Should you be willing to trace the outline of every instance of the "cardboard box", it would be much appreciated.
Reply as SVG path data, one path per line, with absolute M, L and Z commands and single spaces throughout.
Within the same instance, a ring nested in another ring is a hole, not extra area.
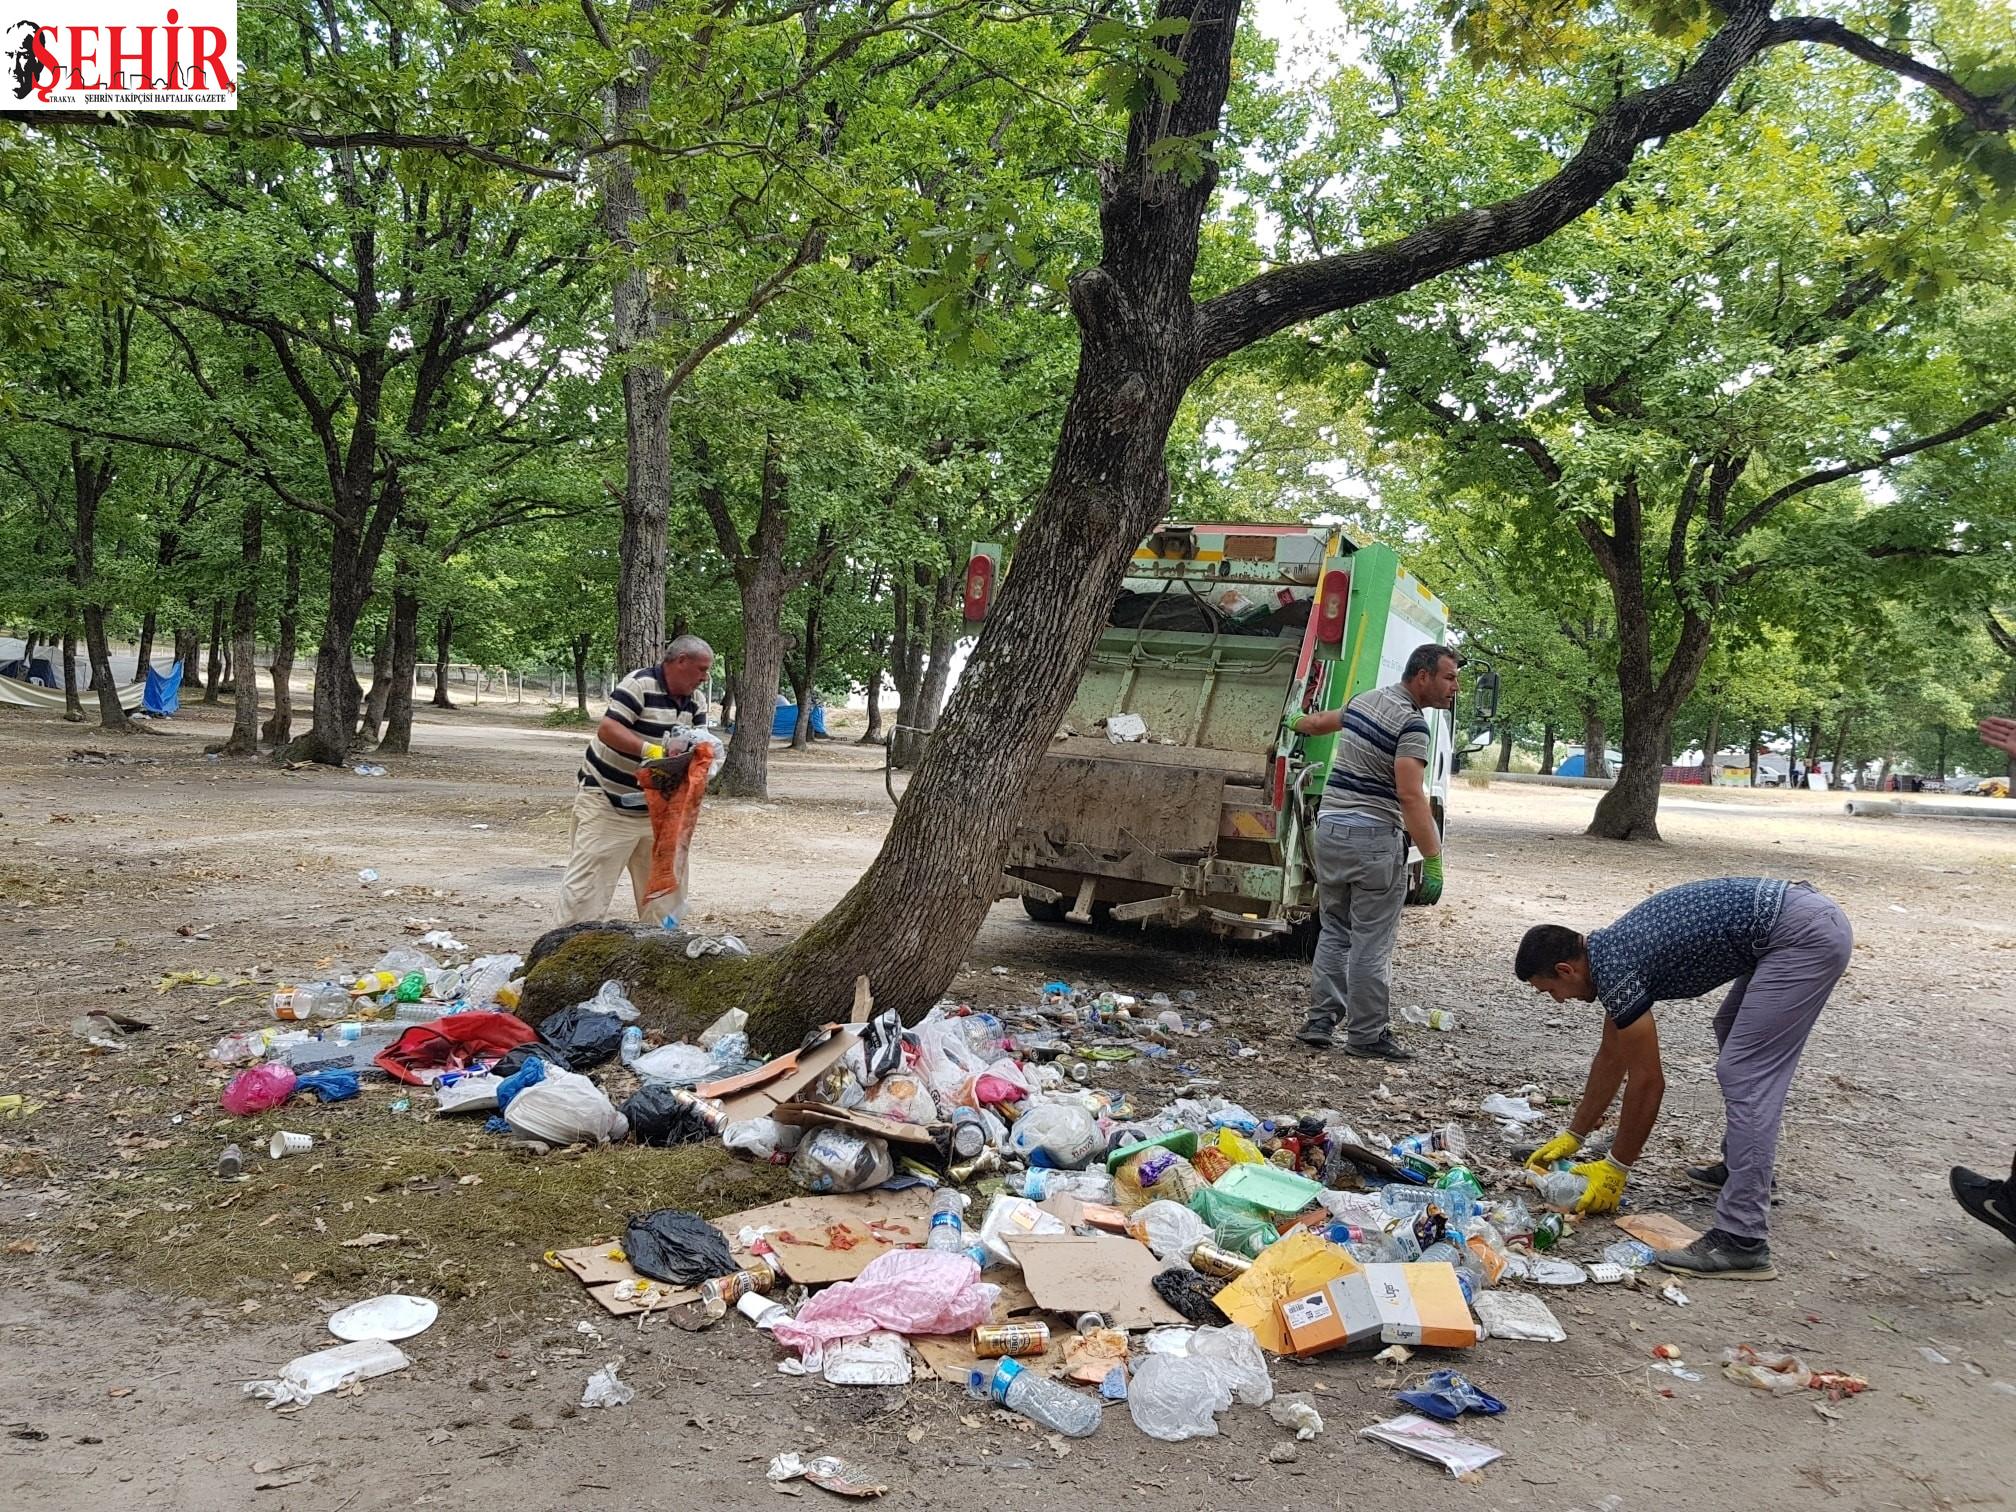
M 1287 1343 L 1286 1353 L 1303 1356 L 1382 1343 L 1414 1346 L 1460 1348 L 1476 1344 L 1479 1334 L 1451 1265 L 1433 1264 L 1374 1264 L 1302 1295 L 1281 1300 L 1278 1325 Z
M 1340 1277 L 1351 1275 L 1360 1267 L 1345 1250 L 1304 1229 L 1285 1236 L 1262 1251 L 1252 1268 L 1217 1292 L 1215 1300 L 1228 1317 L 1252 1330 L 1262 1348 L 1277 1355 L 1291 1352 L 1279 1305 L 1285 1298 L 1304 1297 Z

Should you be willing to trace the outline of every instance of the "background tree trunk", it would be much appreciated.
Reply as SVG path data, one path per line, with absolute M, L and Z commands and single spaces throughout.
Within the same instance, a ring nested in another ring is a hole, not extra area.
M 385 732 L 375 748 L 378 754 L 408 754 L 411 748 L 415 677 L 417 665 L 419 604 L 418 583 L 404 567 L 395 578 L 390 627 L 391 651 L 385 703 Z
M 736 710 L 735 724 L 723 765 L 713 780 L 712 791 L 728 797 L 767 798 L 767 762 L 784 657 L 781 617 L 785 598 L 784 573 L 782 561 L 762 560 L 742 575 L 743 648 L 730 683 Z
M 173 631 L 174 657 L 183 667 L 183 686 L 185 698 L 194 698 L 199 678 L 198 663 L 201 649 L 200 634 L 193 625 L 180 625 Z
M 450 709 L 455 707 L 448 693 L 446 684 L 449 671 L 452 635 L 454 623 L 452 611 L 444 609 L 437 616 L 436 632 L 434 687 L 431 702 L 434 707 Z
M 76 647 L 76 616 L 74 611 L 67 615 L 61 640 L 61 670 L 65 699 L 65 719 L 69 722 L 81 722 L 83 717 L 80 693 L 77 684 Z
M 577 711 L 583 718 L 588 718 L 589 712 L 586 691 L 587 661 L 593 638 L 585 633 L 574 637 L 570 645 L 570 651 L 575 687 Z
M 1500 773 L 1509 773 L 1511 769 L 1511 762 L 1513 751 L 1513 735 L 1510 727 L 1506 726 L 1501 733 L 1496 769 Z
M 151 608 L 144 612 L 136 645 L 136 679 L 144 682 L 150 663 L 158 622 L 158 611 Z
M 1544 727 L 1542 760 L 1540 770 L 1542 774 L 1551 775 L 1555 772 L 1555 759 L 1557 732 L 1555 724 L 1549 721 Z
M 361 725 L 355 736 L 363 743 L 375 743 L 381 732 L 387 700 L 390 694 L 395 632 L 394 616 L 388 613 L 375 642 L 372 665 L 372 681 L 363 701 Z
M 278 615 L 277 636 L 269 669 L 272 685 L 273 711 L 262 731 L 262 736 L 270 746 L 285 747 L 291 739 L 291 681 L 297 646 L 300 581 L 300 547 L 290 534 L 284 550 L 283 592 Z
M 1671 747 L 1671 721 L 1648 716 L 1636 721 L 1626 720 L 1622 763 L 1611 788 L 1602 795 L 1587 833 L 1604 838 L 1632 841 L 1658 841 L 1657 810 L 1666 759 Z
M 223 674 L 223 642 L 225 618 L 223 600 L 213 600 L 209 649 L 202 702 L 206 704 L 219 704 Z
M 233 599 L 232 630 L 234 653 L 234 722 L 232 732 L 221 748 L 223 754 L 235 756 L 257 756 L 260 736 L 255 636 L 257 624 L 258 585 L 263 545 L 263 516 L 258 503 L 247 505 L 241 523 L 241 580 Z
M 1747 750 L 1748 766 L 1748 786 L 1754 789 L 1758 786 L 1759 756 L 1762 734 L 1761 728 L 1753 724 L 1750 728 Z
M 1599 708 L 1592 704 L 1585 705 L 1583 725 L 1584 777 L 1609 777 L 1607 721 Z

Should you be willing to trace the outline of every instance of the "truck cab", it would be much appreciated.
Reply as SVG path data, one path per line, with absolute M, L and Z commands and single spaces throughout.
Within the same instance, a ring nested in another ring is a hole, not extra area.
M 1356 545 L 1334 526 L 1171 523 L 1141 542 L 1056 738 L 1025 793 L 1004 862 L 1003 893 L 1019 894 L 1032 919 L 1163 922 L 1249 938 L 1290 932 L 1318 909 L 1310 841 L 1336 738 L 1294 736 L 1284 721 L 1297 711 L 1335 708 L 1372 687 L 1396 680 L 1409 653 L 1424 642 L 1447 643 L 1448 611 L 1382 545 Z M 1428 711 L 1433 744 L 1428 780 L 1438 824 L 1445 809 L 1453 756 L 1449 714 Z

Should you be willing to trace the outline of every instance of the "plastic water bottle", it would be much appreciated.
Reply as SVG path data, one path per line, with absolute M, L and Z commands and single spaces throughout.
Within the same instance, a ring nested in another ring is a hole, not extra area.
M 1445 1189 L 1393 1183 L 1383 1188 L 1380 1194 L 1381 1207 L 1387 1212 L 1396 1216 L 1415 1217 L 1432 1207 L 1438 1210 L 1453 1224 L 1460 1226 L 1472 1220 L 1478 1211 L 1478 1203 L 1469 1192 L 1459 1187 Z
M 1057 1382 L 1028 1371 L 1015 1359 L 1005 1358 L 998 1362 L 991 1374 L 980 1368 L 969 1373 L 968 1390 L 975 1397 L 988 1398 L 1049 1430 L 1073 1438 L 1089 1436 L 1097 1429 L 1102 1415 L 1099 1402 Z
M 925 1249 L 945 1253 L 958 1253 L 967 1249 L 962 1215 L 968 1199 L 952 1188 L 941 1188 L 934 1197 Z
M 1467 1137 L 1460 1125 L 1451 1123 L 1426 1133 L 1407 1136 L 1391 1146 L 1395 1155 L 1426 1155 L 1432 1152 L 1446 1152 L 1460 1159 L 1467 1152 Z
M 1415 1005 L 1402 1009 L 1402 1016 L 1409 1023 L 1439 1031 L 1453 1031 L 1459 1028 L 1455 1011 L 1439 1008 L 1425 1008 Z
M 644 1051 L 645 1038 L 643 1030 L 635 1024 L 625 1028 L 620 1038 L 619 1053 L 621 1064 L 627 1067 L 632 1066 Z
M 1534 1183 L 1545 1206 L 1558 1211 L 1571 1211 L 1587 1189 L 1588 1179 L 1571 1170 L 1552 1171 L 1537 1178 Z
M 338 983 L 322 982 L 281 989 L 273 994 L 270 1009 L 276 1019 L 298 1022 L 339 1019 L 347 1015 L 351 1007 L 351 994 Z
M 1116 1188 L 1112 1175 L 1097 1167 L 1082 1171 L 1033 1169 L 1024 1174 L 1022 1195 L 1039 1201 L 1052 1196 L 1067 1195 L 1088 1203 L 1111 1204 L 1116 1200 Z

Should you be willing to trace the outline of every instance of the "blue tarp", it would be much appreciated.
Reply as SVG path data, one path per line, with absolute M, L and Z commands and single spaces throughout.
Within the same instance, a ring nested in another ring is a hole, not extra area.
M 183 673 L 183 665 L 178 659 L 165 674 L 150 667 L 146 671 L 143 707 L 149 714 L 166 717 L 179 711 L 179 694 Z
M 773 738 L 788 739 L 795 733 L 798 710 L 796 704 L 780 704 L 775 709 L 773 720 Z M 815 703 L 811 712 L 810 731 L 812 735 L 823 736 L 827 735 L 823 706 Z

